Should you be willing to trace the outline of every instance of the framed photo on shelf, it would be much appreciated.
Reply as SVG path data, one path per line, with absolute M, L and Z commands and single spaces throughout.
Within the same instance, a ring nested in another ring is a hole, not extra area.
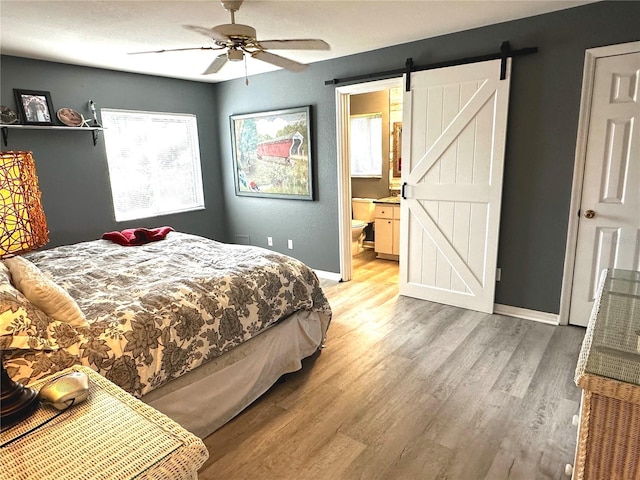
M 306 106 L 281 110 L 230 116 L 235 194 L 241 196 L 268 197 L 286 199 L 313 200 L 313 188 L 311 122 L 311 106 Z
M 54 125 L 55 116 L 50 94 L 48 91 L 38 91 L 14 89 L 16 104 L 20 119 L 20 123 L 28 125 Z

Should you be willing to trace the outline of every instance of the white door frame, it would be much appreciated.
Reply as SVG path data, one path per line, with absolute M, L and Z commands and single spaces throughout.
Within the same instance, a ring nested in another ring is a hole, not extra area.
M 586 49 L 585 56 L 581 98 L 572 188 L 567 238 L 559 314 L 559 325 L 568 325 L 574 273 L 579 218 L 577 214 L 580 208 L 582 195 L 588 131 L 591 112 L 591 100 L 593 92 L 596 62 L 597 58 L 631 53 L 640 49 L 640 42 L 632 42 L 622 44 Z
M 394 88 L 403 87 L 402 77 L 397 78 L 375 81 L 345 86 L 336 88 L 337 169 L 338 191 L 338 219 L 340 263 L 340 274 L 342 281 L 349 281 L 352 277 L 352 252 L 351 245 L 352 239 L 351 230 L 351 200 L 352 196 L 348 137 L 349 139 L 350 95 L 375 92 Z

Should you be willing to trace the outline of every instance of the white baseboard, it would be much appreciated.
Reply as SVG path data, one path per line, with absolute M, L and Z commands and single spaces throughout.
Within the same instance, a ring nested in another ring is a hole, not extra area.
M 314 271 L 319 278 L 340 282 L 342 279 L 341 275 L 338 273 L 330 272 L 314 269 Z
M 530 320 L 553 325 L 559 325 L 559 315 L 550 313 L 531 310 L 523 308 L 499 304 L 494 304 L 494 313 L 523 319 Z

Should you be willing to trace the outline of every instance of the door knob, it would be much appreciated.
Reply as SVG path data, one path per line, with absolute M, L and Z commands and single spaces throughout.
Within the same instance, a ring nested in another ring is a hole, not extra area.
M 588 219 L 591 219 L 595 217 L 595 211 L 591 210 L 588 210 L 584 212 L 584 217 Z

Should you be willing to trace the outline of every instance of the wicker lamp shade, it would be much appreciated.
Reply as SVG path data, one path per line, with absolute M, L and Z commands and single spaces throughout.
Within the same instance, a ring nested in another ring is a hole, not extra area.
M 50 238 L 41 201 L 41 193 L 39 189 L 32 153 L 27 151 L 8 151 L 0 153 L 0 258 L 33 250 L 47 243 Z M 0 355 L 0 430 L 5 430 L 30 415 L 37 407 L 39 403 L 36 392 L 32 389 L 24 386 L 9 377 L 4 367 Z M 0 335 L 5 335 L 4 330 Z
M 0 257 L 21 253 L 35 249 L 46 244 L 50 239 L 45 216 L 41 201 L 41 193 L 39 189 L 32 153 L 27 151 L 8 151 L 0 153 Z

